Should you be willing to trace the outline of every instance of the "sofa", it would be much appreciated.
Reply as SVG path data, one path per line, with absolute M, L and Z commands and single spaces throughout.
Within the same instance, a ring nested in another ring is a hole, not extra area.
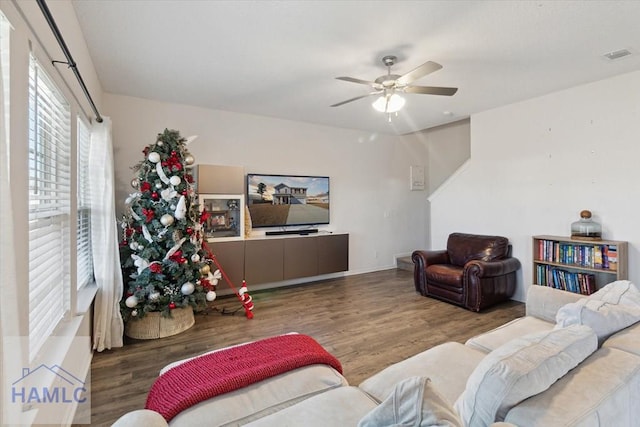
M 526 315 L 495 329 L 469 339 L 466 343 L 448 342 L 434 347 L 384 369 L 356 386 L 350 385 L 338 371 L 326 365 L 313 365 L 299 368 L 199 403 L 175 416 L 169 424 L 155 411 L 136 410 L 122 416 L 113 426 L 120 427 L 139 425 L 154 426 L 246 425 L 251 426 L 358 426 L 362 427 L 406 425 L 471 426 L 634 426 L 640 419 L 640 406 L 636 402 L 640 392 L 640 292 L 627 281 L 619 281 L 615 292 L 597 292 L 588 297 L 542 286 L 532 285 L 527 292 Z M 598 331 L 585 325 L 596 321 Z M 163 372 L 183 361 L 168 366 Z
M 518 271 L 521 265 L 518 259 L 511 256 L 512 247 L 506 237 L 460 233 L 453 233 L 448 236 L 446 250 L 417 250 L 412 253 L 412 260 L 414 264 L 414 280 L 416 291 L 424 296 L 436 298 L 477 312 L 496 304 L 510 299 L 515 291 Z

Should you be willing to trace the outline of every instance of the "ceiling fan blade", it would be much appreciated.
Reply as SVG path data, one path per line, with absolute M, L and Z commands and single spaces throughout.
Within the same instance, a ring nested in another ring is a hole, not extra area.
M 396 80 L 398 84 L 402 85 L 406 85 L 418 79 L 438 70 L 442 68 L 442 65 L 431 61 L 427 61 L 427 62 L 423 64 L 411 71 L 403 75 Z
M 336 77 L 336 79 L 360 84 L 364 84 L 375 88 L 379 88 L 380 84 L 377 83 L 372 81 L 368 81 L 360 79 L 349 77 Z
M 457 92 L 458 88 L 448 87 L 438 87 L 416 86 L 408 86 L 402 89 L 406 93 L 426 94 L 433 95 L 452 96 Z
M 335 107 L 343 105 L 350 102 L 354 101 L 373 95 L 378 94 L 383 92 L 381 91 L 376 91 L 368 94 L 359 96 L 331 105 L 331 107 Z

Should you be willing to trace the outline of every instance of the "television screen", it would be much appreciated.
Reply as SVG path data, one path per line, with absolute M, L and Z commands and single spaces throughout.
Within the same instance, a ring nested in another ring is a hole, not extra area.
M 329 177 L 322 176 L 269 175 L 265 174 L 247 174 L 247 204 L 250 214 L 253 227 L 268 227 L 330 224 Z

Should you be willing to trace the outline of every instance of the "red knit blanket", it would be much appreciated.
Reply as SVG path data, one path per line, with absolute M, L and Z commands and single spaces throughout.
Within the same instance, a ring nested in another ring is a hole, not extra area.
M 292 334 L 273 337 L 207 354 L 194 358 L 172 368 L 158 377 L 152 386 L 147 398 L 145 408 L 158 412 L 168 421 L 184 410 L 198 403 L 218 395 L 232 391 L 297 368 L 314 364 L 327 364 L 342 373 L 341 363 L 310 336 L 298 334 Z

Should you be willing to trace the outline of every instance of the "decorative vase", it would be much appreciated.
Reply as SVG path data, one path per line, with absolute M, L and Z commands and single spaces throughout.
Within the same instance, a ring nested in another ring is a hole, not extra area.
M 581 240 L 601 240 L 602 236 L 602 228 L 600 224 L 592 220 L 592 213 L 588 210 L 582 210 L 580 213 L 580 220 L 576 221 L 571 224 L 571 238 Z
M 171 317 L 165 317 L 159 312 L 152 312 L 148 313 L 142 318 L 138 319 L 134 318 L 129 320 L 125 325 L 125 335 L 131 338 L 138 339 L 153 339 L 162 338 L 178 334 L 188 329 L 194 325 L 195 321 L 193 310 L 191 306 L 181 308 L 176 308 L 171 311 Z

